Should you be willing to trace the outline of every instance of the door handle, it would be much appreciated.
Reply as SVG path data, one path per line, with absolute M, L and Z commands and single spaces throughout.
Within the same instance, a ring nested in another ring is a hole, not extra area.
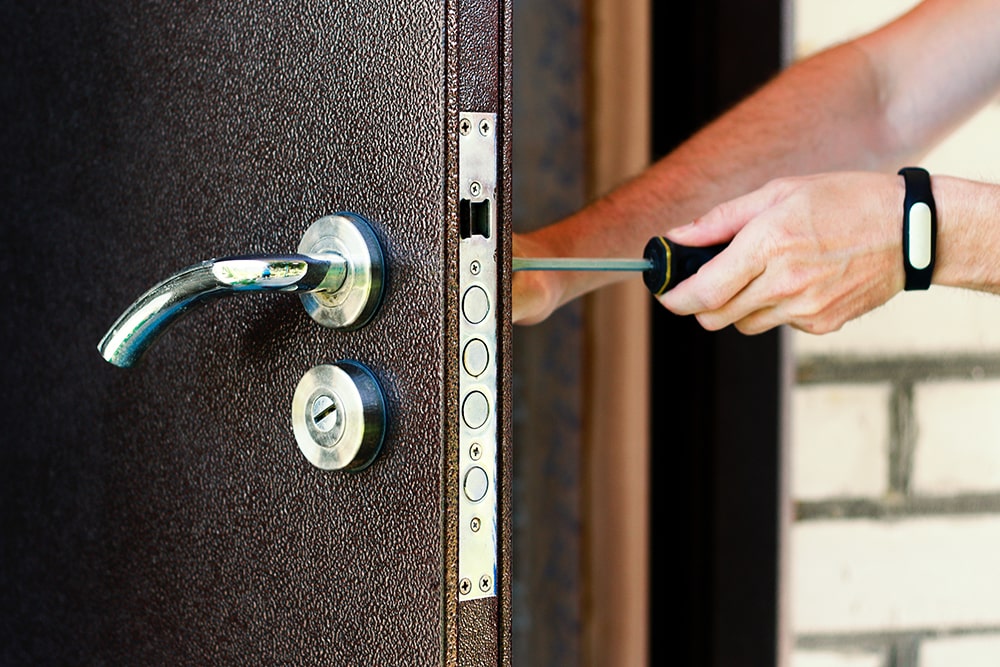
M 182 269 L 145 292 L 117 319 L 99 343 L 98 348 L 105 360 L 119 367 L 131 367 L 170 325 L 195 305 L 224 296 L 246 292 L 298 292 L 309 315 L 322 325 L 339 330 L 353 330 L 364 326 L 374 315 L 381 301 L 385 269 L 381 246 L 368 221 L 354 213 L 340 212 L 317 220 L 306 230 L 296 254 L 235 256 L 208 260 Z

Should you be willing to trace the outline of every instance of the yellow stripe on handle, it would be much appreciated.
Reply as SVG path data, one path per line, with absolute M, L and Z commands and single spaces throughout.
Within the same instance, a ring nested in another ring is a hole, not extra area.
M 669 288 L 672 275 L 672 250 L 670 245 L 667 241 L 665 237 L 656 237 L 657 241 L 662 245 L 664 255 L 663 259 L 662 280 L 660 287 L 655 291 L 656 297 L 664 294 Z
M 650 238 L 644 250 L 644 257 L 652 263 L 652 267 L 643 273 L 644 282 L 648 290 L 659 297 L 684 280 L 696 273 L 700 267 L 714 257 L 725 248 L 727 243 L 704 247 L 685 246 L 671 242 L 664 237 L 659 236 Z
M 660 236 L 650 238 L 645 246 L 643 256 L 651 262 L 651 267 L 643 273 L 643 281 L 648 290 L 655 295 L 659 296 L 666 292 L 671 286 L 671 281 L 673 277 L 672 247 L 665 237 Z

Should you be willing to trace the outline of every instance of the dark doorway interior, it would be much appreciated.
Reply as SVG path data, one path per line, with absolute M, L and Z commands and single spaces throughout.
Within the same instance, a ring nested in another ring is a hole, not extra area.
M 748 338 L 731 329 L 715 333 L 704 332 L 691 317 L 681 319 L 654 308 L 652 364 L 652 517 L 651 606 L 653 617 L 651 652 L 653 664 L 749 666 L 776 665 L 778 657 L 778 578 L 779 574 L 781 341 L 778 331 Z M 653 156 L 660 157 L 775 73 L 782 64 L 782 2 L 778 1 L 715 0 L 695 3 L 653 3 Z

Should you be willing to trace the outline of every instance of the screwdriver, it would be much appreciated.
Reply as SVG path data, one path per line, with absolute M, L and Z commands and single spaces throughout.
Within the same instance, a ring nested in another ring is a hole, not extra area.
M 726 247 L 727 243 L 701 247 L 686 246 L 675 243 L 662 236 L 650 238 L 645 247 L 642 259 L 612 258 L 512 258 L 512 271 L 535 270 L 560 271 L 642 271 L 644 283 L 650 292 L 658 297 L 698 271 L 700 267 L 714 257 Z

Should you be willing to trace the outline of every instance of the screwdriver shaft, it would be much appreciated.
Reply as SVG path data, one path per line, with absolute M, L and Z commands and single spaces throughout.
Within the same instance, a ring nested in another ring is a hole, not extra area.
M 699 268 L 722 251 L 726 244 L 703 247 L 691 247 L 677 244 L 662 236 L 650 238 L 644 249 L 642 259 L 619 258 L 560 258 L 552 257 L 532 258 L 512 257 L 512 270 L 571 271 L 599 271 L 642 272 L 643 282 L 652 294 L 659 296 L 697 272 Z
M 654 267 L 651 259 L 637 259 L 573 258 L 530 258 L 514 257 L 512 261 L 512 271 L 533 270 L 558 271 L 645 271 Z

